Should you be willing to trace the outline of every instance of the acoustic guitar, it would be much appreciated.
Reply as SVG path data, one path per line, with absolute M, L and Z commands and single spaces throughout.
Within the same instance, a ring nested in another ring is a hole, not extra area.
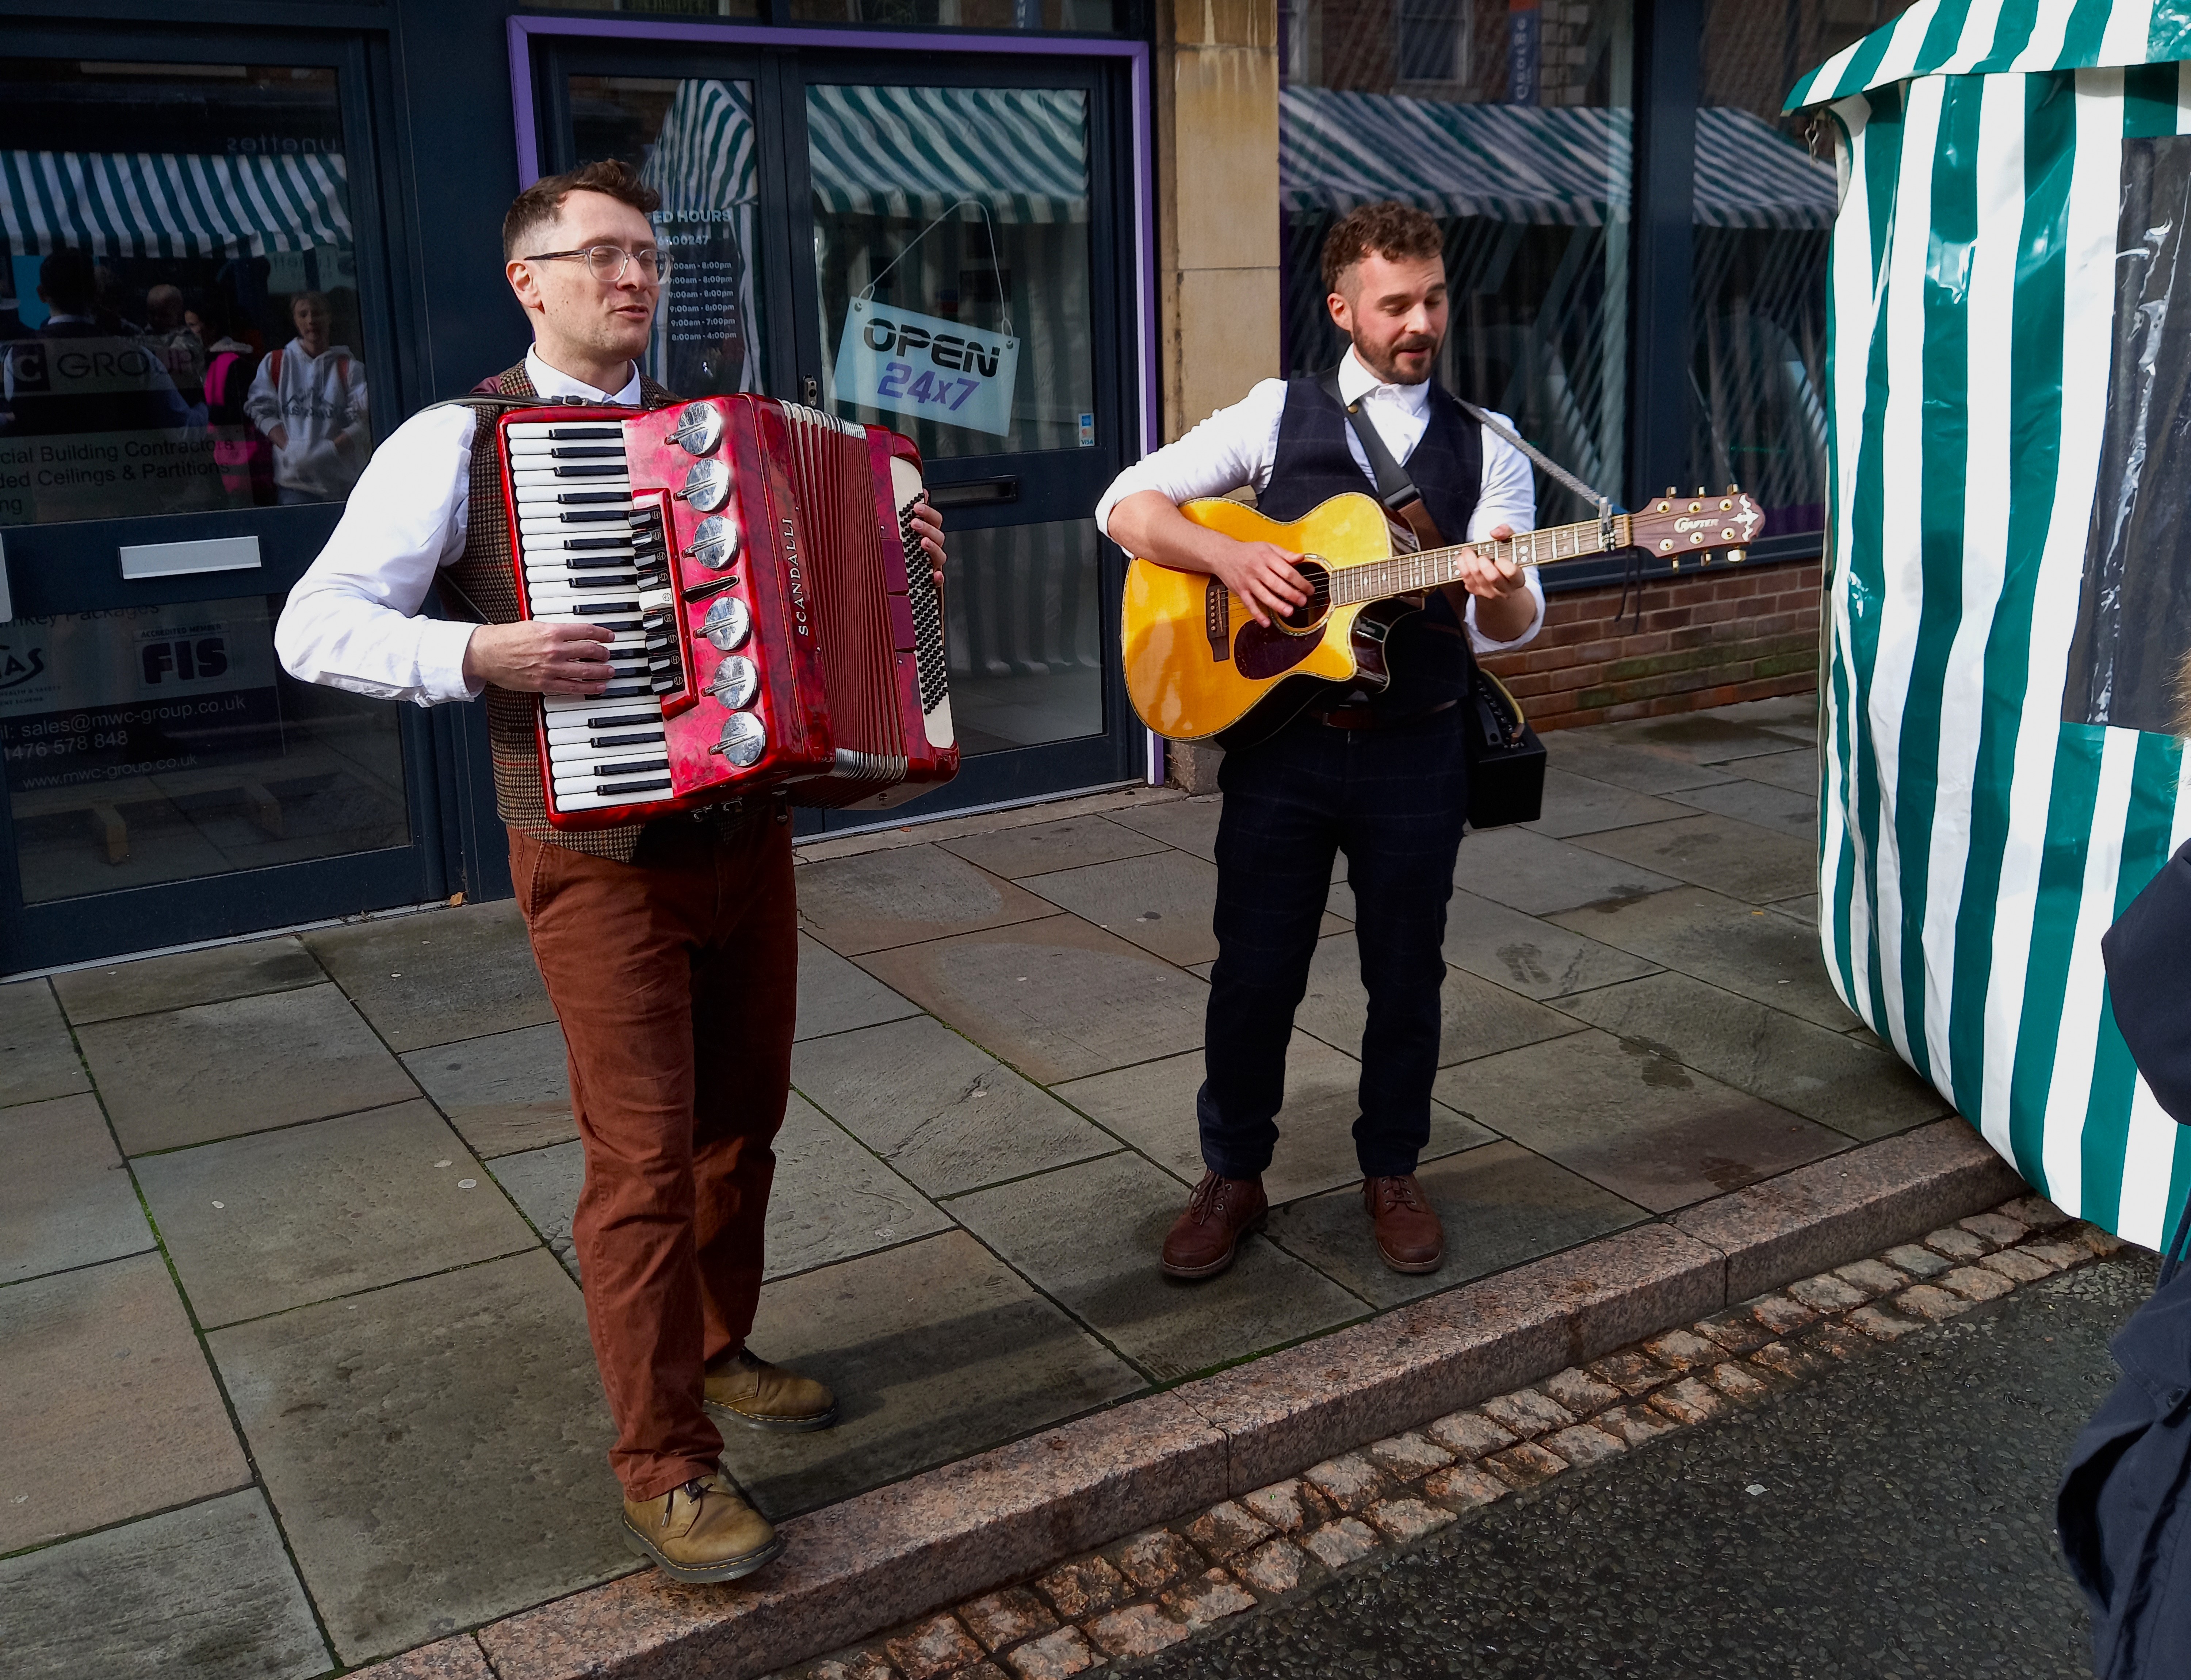
M 1465 556 L 1494 552 L 1523 568 L 1638 548 L 1658 558 L 1739 562 L 1765 527 L 1763 513 L 1733 486 L 1722 494 L 1665 495 L 1639 511 L 1523 533 L 1511 538 L 1410 551 L 1414 538 L 1369 494 L 1346 493 L 1324 502 L 1295 523 L 1280 523 L 1229 498 L 1199 499 L 1181 508 L 1189 520 L 1243 541 L 1265 541 L 1300 555 L 1295 568 L 1311 586 L 1310 600 L 1287 617 L 1259 626 L 1243 602 L 1215 577 L 1133 558 L 1125 581 L 1122 626 L 1128 692 L 1142 722 L 1159 735 L 1187 742 L 1215 737 L 1238 745 L 1268 735 L 1332 686 L 1381 690 L 1390 681 L 1382 648 L 1398 618 L 1423 606 L 1423 591 L 1460 579 Z

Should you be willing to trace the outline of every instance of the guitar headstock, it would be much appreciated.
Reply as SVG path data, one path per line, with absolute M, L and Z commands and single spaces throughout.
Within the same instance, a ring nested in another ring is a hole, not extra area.
M 1765 532 L 1766 518 L 1750 496 L 1731 485 L 1723 493 L 1711 493 L 1700 490 L 1686 496 L 1670 487 L 1664 496 L 1652 498 L 1643 508 L 1630 515 L 1631 544 L 1653 556 L 1669 559 L 1677 569 L 1682 559 L 1693 556 L 1705 565 L 1717 555 L 1734 564 L 1746 558 L 1745 549 Z

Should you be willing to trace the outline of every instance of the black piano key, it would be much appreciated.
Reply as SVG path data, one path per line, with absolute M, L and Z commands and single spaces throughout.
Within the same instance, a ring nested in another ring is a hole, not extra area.
M 613 729 L 637 726 L 661 726 L 662 720 L 658 715 L 636 714 L 613 714 L 603 715 L 588 716 L 578 726 L 583 726 L 591 729 Z
M 597 776 L 621 777 L 668 771 L 670 767 L 669 760 L 664 759 L 657 760 L 639 760 L 602 763 L 594 766 L 592 772 Z
M 668 779 L 655 781 L 597 784 L 595 791 L 597 796 L 606 797 L 659 791 L 667 793 L 672 786 Z
M 588 425 L 552 425 L 544 432 L 536 432 L 530 435 L 534 439 L 543 437 L 551 441 L 601 440 L 623 440 L 622 425 L 615 424 L 597 424 Z
M 595 524 L 621 521 L 621 513 L 612 510 L 579 510 L 558 512 L 555 516 L 558 523 L 565 525 Z M 524 515 L 521 510 L 521 521 Z
M 557 464 L 551 470 L 555 478 L 573 479 L 629 476 L 628 464 L 619 462 L 602 464 Z
M 582 617 L 595 613 L 628 615 L 638 614 L 642 609 L 640 603 L 635 601 L 611 601 L 580 604 L 570 609 L 574 614 Z
M 611 683 L 597 698 L 614 699 L 646 697 L 652 698 L 652 688 L 641 684 L 626 684 Z
M 635 733 L 589 737 L 588 744 L 591 749 L 604 749 L 627 746 L 656 744 L 663 742 L 666 737 L 663 732 L 647 733 Z
M 613 442 L 605 441 L 598 444 L 579 447 L 560 442 L 545 453 L 552 459 L 579 459 L 612 458 L 621 459 L 625 458 L 626 452 L 620 441 Z

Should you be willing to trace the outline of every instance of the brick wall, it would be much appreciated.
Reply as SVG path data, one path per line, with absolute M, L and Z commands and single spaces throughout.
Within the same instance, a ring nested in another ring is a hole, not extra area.
M 1484 661 L 1517 695 L 1539 731 L 1697 709 L 1739 701 L 1810 691 L 1817 686 L 1821 567 L 1812 562 L 1744 568 L 1716 567 L 1645 584 L 1640 626 L 1631 595 L 1626 617 L 1613 621 L 1622 595 L 1618 586 L 1551 596 L 1545 625 L 1536 640 L 1522 650 Z

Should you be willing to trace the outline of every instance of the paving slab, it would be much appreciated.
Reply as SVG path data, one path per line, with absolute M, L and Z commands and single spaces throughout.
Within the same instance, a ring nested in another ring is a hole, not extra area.
M 300 1680 L 328 1671 L 331 1660 L 263 1495 L 253 1488 L 0 1562 L 0 1637 L 6 1641 L 8 1672 L 15 1680 L 91 1680 L 92 1677 L 146 1676 L 179 1680 Z
M 1701 814 L 1654 824 L 1580 837 L 1576 846 L 1760 905 L 1801 892 L 1817 881 L 1816 855 L 1811 841 L 1720 814 Z
M 545 1023 L 555 1018 L 516 903 L 511 898 L 307 933 L 303 941 L 393 1049 L 402 1051 Z
M 1814 846 L 1818 829 L 1818 808 L 1814 792 L 1795 792 L 1764 783 L 1740 780 L 1701 789 L 1684 790 L 1669 796 L 1669 800 L 1711 812 L 1793 837 L 1808 846 Z
M 1544 1000 L 1658 971 L 1657 964 L 1458 888 L 1449 901 L 1443 954 L 1448 964 L 1525 997 Z
M 1811 742 L 1815 740 L 1820 717 L 1820 695 L 1815 689 L 1795 694 L 1732 703 L 1713 709 L 1713 715 Z
M 213 1332 L 208 1340 L 258 1467 L 340 1658 L 346 1664 L 398 1650 L 629 1571 L 635 1563 L 617 1540 L 620 1495 L 605 1457 L 612 1437 L 578 1295 L 548 1252 L 538 1250 Z
M 1046 1085 L 1190 1049 L 1202 1043 L 1207 986 L 1122 938 L 1061 913 L 1045 920 L 870 954 L 862 965 L 1026 1076 Z
M 54 987 L 70 1020 L 77 1024 L 181 1008 L 197 1004 L 319 984 L 328 977 L 299 938 L 284 937 L 75 971 L 54 977 Z
M 841 955 L 851 956 L 1054 914 L 1054 905 L 934 846 L 923 845 L 802 865 L 796 874 L 801 920 L 811 935 Z
M 1164 851 L 1164 842 L 1101 815 L 1090 815 L 942 841 L 942 847 L 994 875 L 1010 880 Z
M 828 1381 L 839 1396 L 842 1416 L 834 1430 L 805 1436 L 772 1435 L 726 1421 L 726 1461 L 762 1509 L 775 1518 L 813 1508 L 1021 1436 L 1145 1387 L 1142 1379 L 964 1232 L 953 1230 L 883 1253 L 822 1267 L 764 1287 L 751 1341 L 757 1352 Z
M 145 1250 L 155 1245 L 134 1185 L 114 1144 L 96 1098 L 81 1094 L 0 1110 L 0 1285 Z
M 910 1182 L 930 1196 L 945 1196 L 1104 1153 L 1119 1147 L 1116 1140 L 938 1021 L 925 1015 L 809 1042 L 794 1048 L 792 1079 L 800 1091 Z
M 1468 972 L 1449 969 L 1441 988 L 1440 1066 L 1555 1037 L 1575 1029 L 1571 1018 Z M 1321 939 L 1312 963 L 1306 994 L 1295 1014 L 1295 1027 L 1352 1056 L 1358 1056 L 1367 1018 L 1368 994 L 1361 981 L 1356 936 L 1344 932 Z
M 1818 895 L 1813 891 L 1785 899 L 1776 901 L 1766 907 L 1773 912 L 1795 920 L 1814 931 L 1818 926 Z
M 1544 1256 L 1648 1218 L 1644 1210 L 1510 1142 L 1496 1141 L 1437 1160 L 1426 1159 L 1416 1176 L 1445 1227 L 1446 1262 L 1436 1273 L 1403 1276 L 1382 1263 L 1358 1188 L 1348 1187 L 1274 1210 L 1267 1229 L 1272 1241 L 1380 1307 L 1391 1307 Z
M 1625 904 L 1605 904 L 1551 917 L 1558 925 L 1836 1031 L 1859 1024 L 1833 989 L 1823 966 L 1816 927 L 1700 888 L 1685 887 Z
M 1265 1193 L 1274 1204 L 1357 1181 L 1361 1176 L 1351 1130 L 1358 1113 L 1359 1062 L 1304 1032 L 1295 1032 L 1288 1047 L 1285 1102 L 1277 1119 L 1281 1136 L 1272 1165 L 1264 1175 Z M 1057 1095 L 1088 1113 L 1189 1187 L 1204 1175 L 1195 1102 L 1204 1075 L 1204 1056 L 1198 1051 L 1100 1074 L 1057 1087 Z M 1425 1159 L 1448 1154 L 1490 1140 L 1492 1133 L 1439 1105 L 1434 1105 Z
M 1088 865 L 1026 879 L 1022 885 L 1055 903 L 1170 961 L 1182 965 L 1213 960 L 1218 952 L 1212 923 L 1219 873 L 1214 864 L 1185 852 L 1169 849 L 1135 857 Z
M 133 1156 L 390 1104 L 418 1096 L 418 1086 L 335 985 L 325 984 L 87 1025 L 77 1034 L 122 1147 Z
M 47 980 L 40 979 L 0 984 L 0 1107 L 44 1100 L 89 1091 L 92 1085 L 79 1059 L 67 1025 Z
M 1561 1007 L 1621 1038 L 1634 1039 L 1672 1059 L 1862 1142 L 1900 1132 L 1952 1111 L 1949 1103 L 1892 1053 L 1679 974 L 1663 974 L 1565 1000 Z
M 802 931 L 799 937 L 799 976 L 794 1038 L 800 1040 L 851 1030 L 918 1014 L 918 1006 L 882 984 L 856 965 Z
M 1547 766 L 1540 817 L 1536 822 L 1522 826 L 1556 839 L 1679 817 L 1682 808 L 1670 800 Z
M 1590 737 L 1577 731 L 1556 731 L 1545 737 L 1550 767 L 1644 794 L 1659 794 L 1730 779 L 1727 772 L 1694 762 L 1691 759 L 1624 743 Z
M 1533 915 L 1545 915 L 1604 903 L 1624 903 L 1681 885 L 1676 877 L 1584 847 L 1580 842 L 1559 840 L 1511 826 L 1466 836 L 1459 851 L 1454 880 L 1459 888 Z
M 0 1456 L 0 1553 L 36 1545 L 245 1485 L 252 1475 L 184 1307 L 160 1256 L 147 1253 L 0 1289 L 0 1415 L 7 1418 L 7 1451 Z M 0 1593 L 0 1626 L 13 1620 L 6 1597 Z
M 206 1327 L 226 1324 L 531 1248 L 537 1240 L 461 1141 L 428 1103 L 417 1102 L 142 1159 L 137 1165 L 139 1180 L 198 1321 Z
M 1215 794 L 1194 797 L 1147 809 L 1112 812 L 1110 820 L 1172 846 L 1215 863 L 1215 839 L 1221 812 L 1221 797 Z
M 1716 709 L 1596 726 L 1573 732 L 1579 737 L 1640 748 L 1682 758 L 1699 765 L 1718 765 L 1786 749 L 1786 737 L 1751 722 L 1727 716 Z
M 569 1091 L 566 1043 L 559 1024 L 552 1022 L 411 1051 L 401 1058 L 407 1070 L 477 1155 L 486 1158 L 538 1148 L 577 1137 Z
M 780 1277 L 895 1245 L 950 1227 L 949 1218 L 794 1091 L 773 1148 L 777 1160 L 766 1221 L 766 1277 Z M 580 1274 L 570 1231 L 585 1170 L 582 1145 L 575 1142 L 495 1160 L 491 1170 L 575 1280 Z
M 1439 1100 L 1631 1202 L 1662 1213 L 1730 1191 L 1848 1147 L 1842 1136 L 1608 1034 L 1594 1031 L 1544 1045 L 1533 1046 L 1442 1072 L 1435 1089 Z
M 1188 1284 L 1164 1277 L 1158 1260 L 1164 1236 L 1187 1203 L 1178 1180 L 1135 1155 L 1123 1153 L 962 1197 L 953 1204 L 953 1214 L 991 1249 L 1156 1380 L 1168 1381 L 1331 1328 L 1362 1315 L 1364 1304 L 1335 1284 L 1256 1235 L 1243 1239 L 1232 1268 L 1214 1279 Z
M 1738 767 L 1742 777 L 1817 797 L 1821 783 L 1820 758 L 1816 746 L 1807 746 L 1799 749 L 1746 760 Z

